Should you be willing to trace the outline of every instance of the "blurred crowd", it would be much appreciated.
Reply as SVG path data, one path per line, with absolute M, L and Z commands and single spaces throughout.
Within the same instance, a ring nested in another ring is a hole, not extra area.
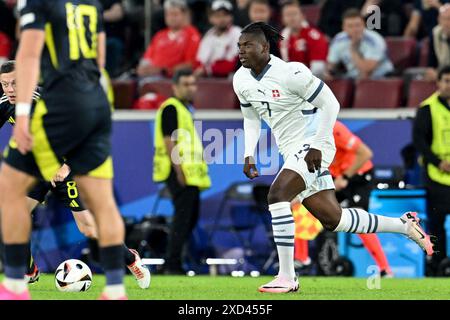
M 450 64 L 450 5 L 448 0 L 308 0 L 301 1 L 293 0 L 151 0 L 151 10 L 146 12 L 145 0 L 100 0 L 104 8 L 104 18 L 107 37 L 107 69 L 113 78 L 133 74 L 143 81 L 170 77 L 179 68 L 191 67 L 199 77 L 228 77 L 239 67 L 237 43 L 241 28 L 251 22 L 266 21 L 280 29 L 285 39 L 272 47 L 274 53 L 289 61 L 299 61 L 310 67 L 314 74 L 324 79 L 343 78 L 359 79 L 398 76 L 401 71 L 389 58 L 386 37 L 401 37 L 405 39 L 415 39 L 426 51 L 426 61 L 419 72 L 424 79 L 435 80 L 438 67 Z M 16 0 L 0 0 L 0 62 L 13 57 L 17 44 L 17 23 Z M 150 43 L 145 43 L 146 16 L 150 17 Z

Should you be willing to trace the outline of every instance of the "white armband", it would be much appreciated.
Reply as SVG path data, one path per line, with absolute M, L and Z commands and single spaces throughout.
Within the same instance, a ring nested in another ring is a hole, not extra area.
M 18 116 L 29 115 L 31 110 L 31 104 L 29 103 L 17 103 L 15 107 L 15 115 Z

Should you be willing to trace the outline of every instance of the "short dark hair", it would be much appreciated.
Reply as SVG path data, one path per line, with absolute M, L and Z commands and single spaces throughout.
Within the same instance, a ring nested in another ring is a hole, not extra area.
M 448 66 L 445 66 L 440 69 L 439 68 L 438 75 L 438 80 L 440 81 L 444 75 L 449 74 L 450 74 L 450 65 L 446 65 Z
M 14 60 L 10 60 L 5 62 L 0 66 L 0 74 L 13 72 L 15 69 L 15 62 Z
M 180 69 L 175 72 L 172 78 L 172 83 L 177 84 L 179 83 L 181 77 L 190 76 L 194 75 L 192 69 L 188 68 L 183 68 L 185 69 Z
M 363 17 L 361 14 L 360 10 L 356 8 L 350 8 L 345 11 L 342 16 L 342 21 L 347 20 L 345 19 L 355 18 L 357 17 L 363 19 Z

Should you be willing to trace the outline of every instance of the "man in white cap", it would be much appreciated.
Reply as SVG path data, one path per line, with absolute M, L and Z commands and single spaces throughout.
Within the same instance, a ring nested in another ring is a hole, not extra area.
M 237 26 L 233 25 L 233 6 L 228 0 L 215 0 L 212 3 L 209 15 L 209 21 L 213 27 L 205 34 L 201 41 L 197 56 L 199 66 L 195 71 L 195 76 L 203 76 L 226 77 L 235 70 L 238 57 L 238 51 L 237 44 L 240 34 L 241 28 Z

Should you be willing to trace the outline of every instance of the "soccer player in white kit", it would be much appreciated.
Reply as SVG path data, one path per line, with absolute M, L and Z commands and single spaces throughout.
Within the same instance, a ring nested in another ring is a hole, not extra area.
M 427 235 L 420 225 L 416 212 L 407 212 L 399 218 L 394 218 L 371 214 L 360 208 L 342 209 L 335 197 L 334 185 L 328 167 L 333 160 L 335 153 L 333 129 L 340 106 L 334 95 L 326 84 L 314 76 L 306 66 L 297 62 L 286 62 L 269 53 L 270 43 L 276 43 L 282 38 L 278 31 L 266 23 L 258 22 L 247 25 L 242 31 L 238 42 L 239 56 L 242 66 L 235 74 L 233 80 L 234 90 L 239 99 L 244 118 L 245 154 L 244 174 L 251 179 L 258 176 L 254 156 L 260 133 L 261 119 L 265 121 L 271 129 L 285 162 L 272 184 L 268 196 L 269 210 L 271 214 L 274 240 L 277 247 L 279 262 L 279 272 L 275 279 L 259 288 L 260 292 L 284 293 L 297 291 L 299 287 L 294 268 L 294 232 L 295 228 L 290 203 L 295 197 L 299 197 L 305 207 L 321 222 L 325 229 L 336 232 L 365 233 L 376 233 L 387 232 L 403 234 L 415 242 L 429 255 L 433 254 L 434 237 Z

